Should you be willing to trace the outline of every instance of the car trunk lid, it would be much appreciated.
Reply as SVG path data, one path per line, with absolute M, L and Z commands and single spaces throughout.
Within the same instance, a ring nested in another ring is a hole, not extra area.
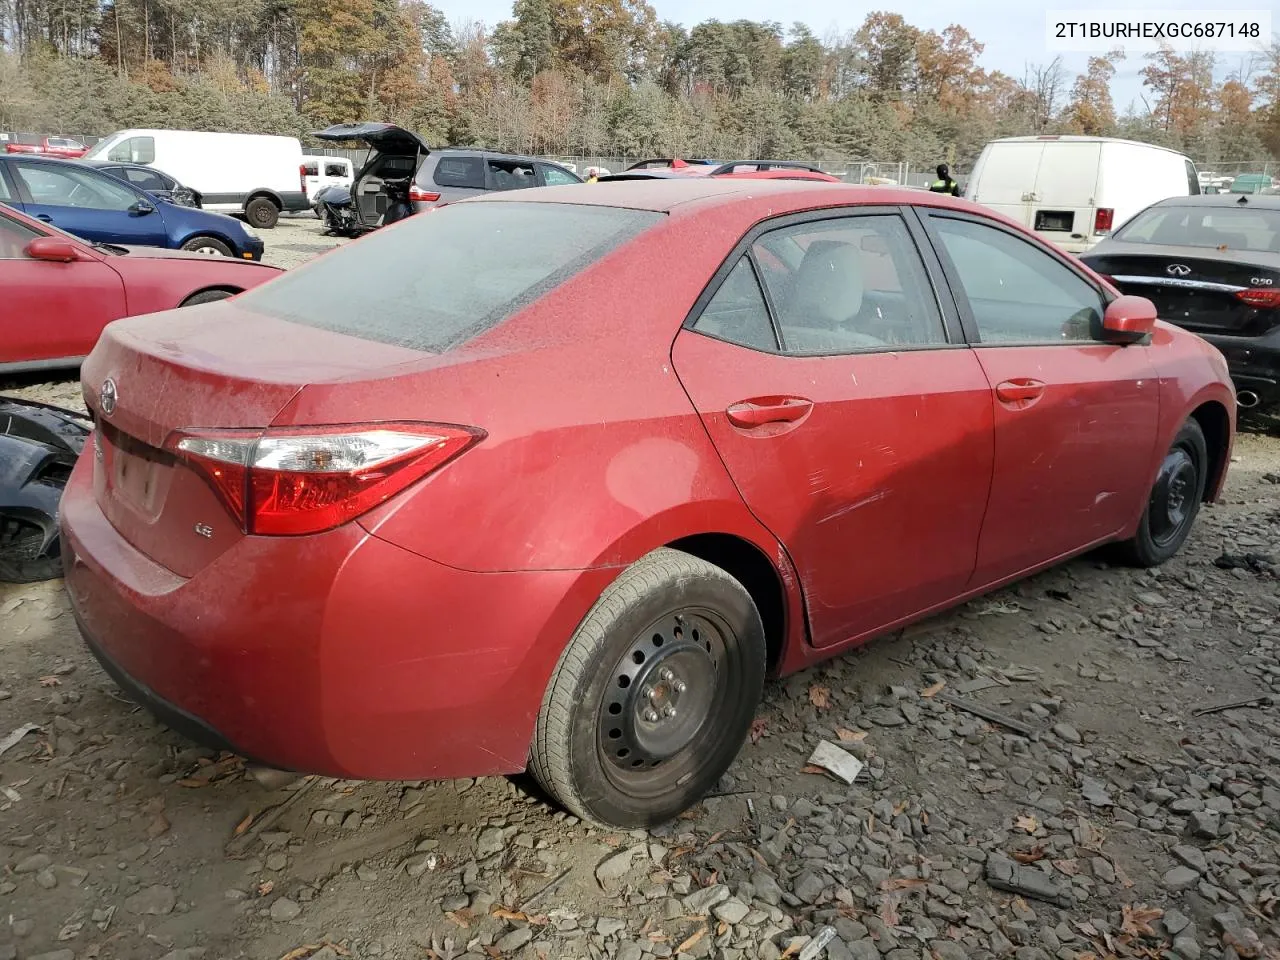
M 1155 303 L 1162 318 L 1196 332 L 1258 337 L 1280 323 L 1280 309 L 1249 302 L 1265 292 L 1280 289 L 1280 269 L 1241 262 L 1238 251 L 1208 251 L 1195 249 L 1168 247 L 1151 249 L 1138 255 L 1107 251 L 1087 258 L 1088 265 L 1096 271 L 1109 276 L 1122 292 L 1147 297 Z
M 100 509 L 123 538 L 145 555 L 180 576 L 190 577 L 244 536 L 237 522 L 222 505 L 208 484 L 173 453 L 171 441 L 179 430 L 266 428 L 306 384 L 365 378 L 391 366 L 422 358 L 423 352 L 291 324 L 222 303 L 119 321 L 109 326 L 81 370 L 85 400 L 97 424 L 93 444 L 95 493 Z

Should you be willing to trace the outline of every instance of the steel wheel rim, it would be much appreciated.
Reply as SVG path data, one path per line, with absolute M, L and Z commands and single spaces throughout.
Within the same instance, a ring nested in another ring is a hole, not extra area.
M 704 757 L 706 741 L 714 735 L 714 724 L 708 721 L 721 714 L 729 686 L 730 652 L 737 647 L 727 623 L 712 611 L 684 609 L 665 615 L 637 634 L 616 663 L 597 709 L 597 751 L 606 777 L 617 787 L 634 796 L 656 796 L 688 778 Z
M 203 255 L 210 256 L 226 256 L 223 252 L 217 248 L 209 245 L 202 245 L 195 248 L 193 252 Z
M 1198 492 L 1199 471 L 1194 458 L 1185 447 L 1179 446 L 1170 451 L 1163 460 L 1154 485 L 1148 507 L 1149 529 L 1153 541 L 1162 547 L 1173 541 L 1182 531 L 1190 520 Z

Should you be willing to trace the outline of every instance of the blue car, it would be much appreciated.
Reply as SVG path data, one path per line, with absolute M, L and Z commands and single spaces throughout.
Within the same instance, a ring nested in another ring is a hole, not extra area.
M 130 246 L 152 246 L 255 261 L 261 260 L 265 245 L 251 227 L 232 217 L 154 199 L 141 189 L 81 163 L 34 156 L 0 155 L 0 201 L 91 242 Z

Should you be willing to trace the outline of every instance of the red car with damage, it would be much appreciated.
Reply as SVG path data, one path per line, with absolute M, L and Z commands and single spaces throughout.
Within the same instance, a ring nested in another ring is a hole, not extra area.
M 15 142 L 6 142 L 5 151 L 12 154 L 21 153 L 45 155 L 61 159 L 76 159 L 82 157 L 88 150 L 87 146 L 72 138 L 60 137 L 45 137 L 37 144 L 26 144 Z
M 280 272 L 277 268 L 256 263 L 150 247 L 127 247 L 89 243 L 0 204 L 0 353 L 0 372 L 74 367 L 89 353 L 107 324 L 122 317 L 224 299 L 266 281 Z
M 1236 404 L 1223 356 L 1021 227 L 966 201 L 917 191 L 789 181 L 698 178 L 527 190 L 468 199 L 389 227 L 226 303 L 113 323 L 83 367 L 84 398 L 99 422 L 61 501 L 67 587 L 86 642 L 121 686 L 178 729 L 273 765 L 352 778 L 444 778 L 530 771 L 569 810 L 598 822 L 631 827 L 665 821 L 695 802 L 725 771 L 747 736 L 767 672 L 785 674 L 854 648 L 873 637 L 1107 543 L 1131 563 L 1154 567 L 1180 548 L 1202 503 L 1220 495 L 1230 460 Z

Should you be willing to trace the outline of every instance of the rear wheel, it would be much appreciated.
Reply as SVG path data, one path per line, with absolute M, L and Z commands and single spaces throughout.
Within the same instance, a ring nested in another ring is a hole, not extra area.
M 1161 464 L 1136 535 L 1119 546 L 1122 559 L 1134 566 L 1152 567 L 1163 563 L 1175 555 L 1187 538 L 1197 516 L 1206 486 L 1209 460 L 1206 441 L 1202 429 L 1193 418 L 1183 424 Z
M 271 229 L 275 227 L 279 219 L 280 209 L 269 197 L 258 197 L 249 201 L 245 208 L 245 217 L 252 226 L 259 229 Z
M 181 306 L 190 306 L 218 301 L 226 299 L 233 295 L 230 291 L 224 290 L 207 290 L 193 294 L 181 303 Z
M 230 246 L 217 238 L 205 236 L 198 236 L 187 241 L 181 248 L 185 251 L 199 253 L 205 255 L 214 256 L 233 257 L 233 252 Z
M 757 608 L 744 587 L 720 568 L 675 550 L 661 549 L 635 563 L 604 592 L 566 647 L 553 674 L 539 714 L 529 768 L 545 790 L 576 815 L 609 826 L 633 828 L 666 822 L 688 808 L 716 783 L 735 758 L 747 734 L 761 696 L 766 656 L 764 631 Z

